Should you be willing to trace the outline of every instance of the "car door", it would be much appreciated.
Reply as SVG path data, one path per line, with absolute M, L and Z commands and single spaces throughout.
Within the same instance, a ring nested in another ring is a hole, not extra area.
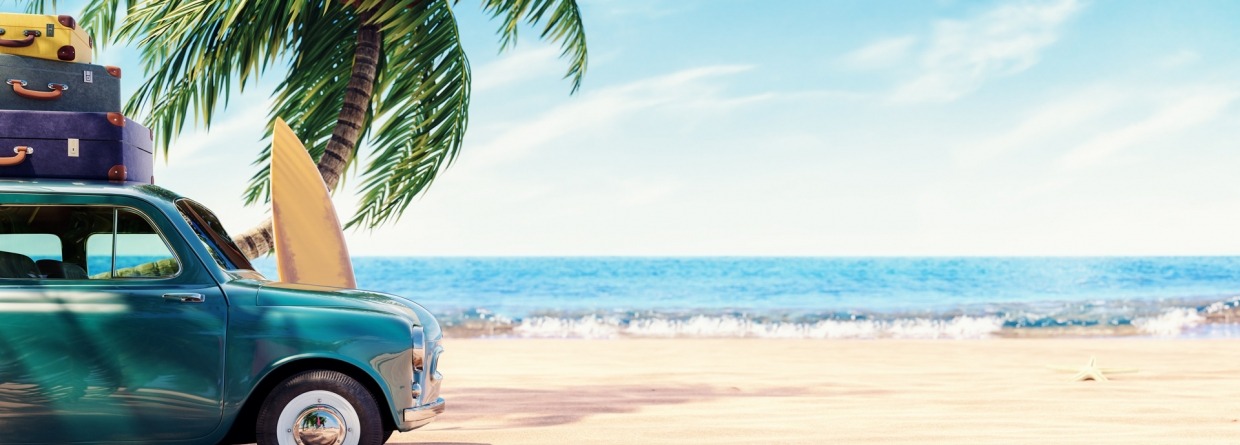
M 35 197 L 13 198 L 0 196 L 0 443 L 62 443 L 108 441 L 164 442 L 199 438 L 214 432 L 221 420 L 223 352 L 227 307 L 222 291 L 163 214 L 153 206 L 129 197 L 101 196 L 72 199 L 56 195 L 56 204 L 43 204 Z

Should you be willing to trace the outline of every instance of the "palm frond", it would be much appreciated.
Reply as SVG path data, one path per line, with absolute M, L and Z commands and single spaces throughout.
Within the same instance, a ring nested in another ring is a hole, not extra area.
M 383 25 L 384 49 L 372 104 L 378 126 L 367 141 L 374 153 L 360 180 L 358 210 L 345 226 L 374 228 L 397 219 L 408 206 L 458 155 L 467 125 L 470 90 L 469 64 L 461 44 L 454 14 L 448 1 L 407 1 L 388 9 L 379 8 L 374 17 Z
M 185 127 L 190 118 L 208 128 L 218 110 L 226 106 L 234 86 L 241 91 L 287 51 L 293 28 L 300 20 L 310 1 L 261 2 L 240 0 L 185 0 L 178 1 L 142 2 L 129 9 L 125 21 L 115 35 L 117 39 L 141 40 L 143 68 L 151 74 L 139 88 L 125 107 L 128 114 L 148 113 L 148 124 L 160 135 L 156 143 L 166 152 L 169 145 Z
M 24 4 L 23 10 L 29 14 L 47 14 L 51 11 L 57 11 L 57 0 L 18 0 L 14 2 L 20 5 Z
M 372 8 L 372 22 L 381 25 L 383 44 L 374 91 L 363 136 L 367 149 L 373 153 L 360 179 L 358 208 L 346 227 L 362 226 L 372 228 L 397 219 L 403 211 L 458 154 L 467 122 L 469 95 L 469 65 L 460 43 L 454 15 L 447 1 L 409 1 L 401 2 L 362 2 L 357 9 Z M 289 77 L 278 87 L 273 114 L 286 118 L 314 158 L 318 160 L 332 134 L 352 67 L 355 34 L 311 32 L 293 35 L 299 43 Z M 247 202 L 266 201 L 269 196 L 269 168 L 270 146 L 266 145 L 255 163 L 260 169 L 252 178 L 245 195 Z M 350 30 L 360 25 L 351 12 L 329 12 L 321 16 L 307 13 L 306 30 L 322 29 L 327 24 L 347 22 Z M 349 162 L 355 167 L 361 154 L 357 148 Z
M 579 89 L 588 65 L 588 56 L 584 25 L 576 0 L 484 0 L 484 10 L 501 21 L 499 31 L 502 51 L 515 45 L 520 24 L 523 20 L 533 26 L 542 26 L 540 38 L 560 43 L 561 49 L 561 57 L 569 59 L 569 68 L 564 78 L 572 78 L 574 93 Z
M 286 79 L 277 86 L 271 116 L 271 122 L 277 116 L 285 119 L 304 144 L 313 159 L 319 160 L 333 131 L 336 120 L 344 99 L 344 92 L 350 77 L 359 19 L 352 9 L 335 6 L 330 2 L 322 6 L 307 8 L 302 21 L 293 31 L 293 41 L 297 42 Z M 262 148 L 254 163 L 260 169 L 252 177 L 244 195 L 247 204 L 269 200 L 270 146 L 268 142 Z M 265 137 L 270 138 L 271 127 L 269 123 Z M 325 29 L 336 29 L 338 33 L 321 32 Z M 356 151 L 350 159 L 351 164 L 357 157 Z
M 115 42 L 118 27 L 123 23 L 121 12 L 131 10 L 140 0 L 92 0 L 87 3 L 78 21 L 87 29 L 94 33 L 97 43 L 96 48 L 102 47 Z
M 158 146 L 165 152 L 190 122 L 209 128 L 217 113 L 227 107 L 230 91 L 246 89 L 274 63 L 289 63 L 288 76 L 277 86 L 271 115 L 286 118 L 314 159 L 320 158 L 337 122 L 351 74 L 357 31 L 363 19 L 382 28 L 383 43 L 372 97 L 361 136 L 369 158 L 357 148 L 349 160 L 370 159 L 360 174 L 358 210 L 345 226 L 373 228 L 395 220 L 458 155 L 468 122 L 470 72 L 450 0 L 253 1 L 246 0 L 90 0 L 82 18 L 106 42 L 138 42 L 144 68 L 150 75 L 125 107 L 129 115 L 148 115 L 148 124 L 159 133 Z M 572 78 L 574 92 L 578 90 L 588 64 L 583 22 L 575 0 L 484 0 L 484 9 L 502 20 L 500 34 L 503 49 L 515 44 L 520 23 L 541 26 L 541 38 L 560 43 L 562 57 L 570 60 L 566 78 Z M 268 164 L 270 145 L 259 152 L 256 172 L 246 193 L 247 202 L 264 201 L 269 195 Z M 27 7 L 52 4 L 57 0 L 30 0 Z

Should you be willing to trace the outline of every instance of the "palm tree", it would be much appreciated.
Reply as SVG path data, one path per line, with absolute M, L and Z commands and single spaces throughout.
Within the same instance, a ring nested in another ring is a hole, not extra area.
M 262 0 L 91 0 L 80 20 L 104 42 L 138 42 L 143 66 L 150 75 L 125 107 L 128 115 L 146 114 L 165 153 L 191 119 L 209 128 L 218 111 L 226 106 L 233 87 L 243 91 L 274 66 L 287 66 L 287 77 L 277 87 L 270 116 L 285 118 L 305 144 L 329 189 L 334 190 L 358 156 L 360 140 L 375 154 L 360 175 L 360 203 L 346 226 L 373 228 L 398 219 L 407 207 L 457 156 L 467 124 L 470 93 L 470 73 L 453 10 L 460 0 Z M 587 65 L 587 50 L 583 24 L 576 0 L 483 0 L 482 8 L 500 22 L 501 51 L 513 47 L 522 21 L 542 29 L 540 37 L 560 44 L 574 92 L 578 90 Z M 270 219 L 234 239 L 250 259 L 265 255 L 273 248 Z M 245 196 L 247 204 L 269 200 L 269 168 L 264 166 L 251 180 Z M 29 0 L 27 9 L 36 13 L 55 6 L 55 0 Z M 259 152 L 255 165 L 266 165 L 271 152 L 269 144 Z

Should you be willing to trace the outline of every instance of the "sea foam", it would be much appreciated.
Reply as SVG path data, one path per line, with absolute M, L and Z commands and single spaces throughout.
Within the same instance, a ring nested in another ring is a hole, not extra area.
M 824 320 L 813 322 L 764 321 L 734 316 L 712 316 L 700 315 L 686 318 L 641 318 L 627 319 L 619 317 L 586 316 L 575 318 L 553 317 L 535 317 L 519 321 L 512 331 L 515 336 L 530 338 L 614 338 L 623 337 L 646 338 L 767 338 L 790 339 L 864 339 L 887 338 L 936 339 L 969 339 L 988 338 L 1003 328 L 1003 320 L 993 317 L 979 317 L 963 316 L 940 320 L 931 319 L 859 320 Z
M 1204 322 L 1205 318 L 1198 310 L 1185 308 L 1178 308 L 1169 310 L 1157 316 L 1151 317 L 1134 319 L 1131 323 L 1142 332 L 1150 335 L 1171 337 L 1180 335 L 1187 330 L 1198 326 Z

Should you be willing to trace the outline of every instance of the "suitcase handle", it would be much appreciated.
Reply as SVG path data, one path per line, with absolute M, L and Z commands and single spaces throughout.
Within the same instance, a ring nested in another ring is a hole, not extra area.
M 34 42 L 35 38 L 40 36 L 40 33 L 36 31 L 25 31 L 25 39 L 18 40 L 0 39 L 0 46 L 14 48 L 19 48 L 31 46 Z
M 27 155 L 33 153 L 33 148 L 25 146 L 18 146 L 14 148 L 15 156 L 0 158 L 0 167 L 13 166 L 21 164 L 26 159 Z
M 68 86 L 64 84 L 49 83 L 48 88 L 52 90 L 47 92 L 33 91 L 26 89 L 27 82 L 22 80 L 14 79 L 10 79 L 6 82 L 11 85 L 15 94 L 24 98 L 35 100 L 55 100 L 61 98 L 64 91 L 68 90 Z

